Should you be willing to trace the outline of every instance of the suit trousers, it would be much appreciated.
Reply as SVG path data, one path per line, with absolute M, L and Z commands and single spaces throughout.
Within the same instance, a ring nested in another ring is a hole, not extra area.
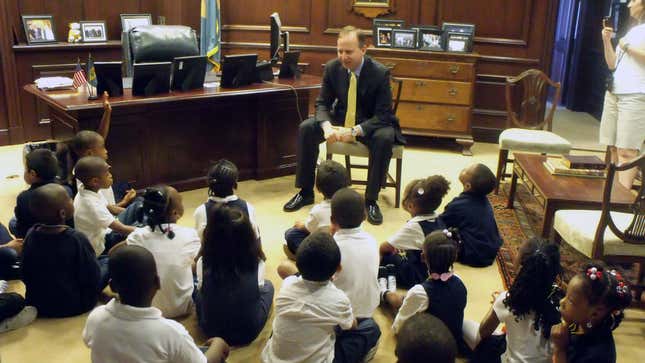
M 393 127 L 389 126 L 381 128 L 375 130 L 370 137 L 358 137 L 357 140 L 366 145 L 369 149 L 368 173 L 365 197 L 366 201 L 376 201 L 380 190 L 385 181 L 385 177 L 388 170 L 390 160 L 392 156 L 392 148 L 395 138 L 395 131 Z M 297 145 L 297 153 L 296 186 L 306 191 L 313 190 L 316 164 L 319 154 L 319 144 L 325 141 L 323 131 L 319 122 L 313 118 L 309 118 L 300 124 Z

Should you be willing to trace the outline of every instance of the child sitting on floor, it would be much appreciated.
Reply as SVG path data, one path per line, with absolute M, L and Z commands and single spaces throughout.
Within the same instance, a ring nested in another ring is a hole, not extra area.
M 40 315 L 51 317 L 64 317 L 78 315 L 91 310 L 96 304 L 99 294 L 107 284 L 107 273 L 102 274 L 90 242 L 85 235 L 64 224 L 65 220 L 74 213 L 74 206 L 65 188 L 57 184 L 47 184 L 34 190 L 30 204 L 31 210 L 37 222 L 24 239 L 22 262 L 22 272 L 26 290 L 26 303 L 36 307 Z
M 76 229 L 86 235 L 91 242 L 97 256 L 98 256 L 126 238 L 130 233 L 134 231 L 135 227 L 127 225 L 118 220 L 110 211 L 108 207 L 108 202 L 103 195 L 99 193 L 100 189 L 109 188 L 112 184 L 112 176 L 110 172 L 110 167 L 103 158 L 92 156 L 87 156 L 80 159 L 75 167 L 75 177 L 83 183 L 74 199 L 74 220 Z
M 325 231 L 329 231 L 331 211 L 331 199 L 334 193 L 340 189 L 348 186 L 349 182 L 346 169 L 339 163 L 332 160 L 325 160 L 317 168 L 315 184 L 317 190 L 323 194 L 324 200 L 311 209 L 305 223 L 297 221 L 292 228 L 288 229 L 285 233 L 286 244 L 284 250 L 285 254 L 291 259 L 295 259 L 295 254 L 299 245 L 309 234 L 320 230 Z
M 405 322 L 399 330 L 397 337 L 397 343 L 395 353 L 399 363 L 416 363 L 430 361 L 434 363 L 454 363 L 457 355 L 457 346 L 453 337 L 450 331 L 441 320 L 430 314 L 417 313 Z
M 111 275 L 110 288 L 118 294 L 118 299 L 113 299 L 106 305 L 97 307 L 90 313 L 82 333 L 83 342 L 91 349 L 91 362 L 123 362 L 138 363 L 149 362 L 222 363 L 228 355 L 229 349 L 227 344 L 220 338 L 209 339 L 210 346 L 204 355 L 200 350 L 184 327 L 176 321 L 163 318 L 161 312 L 151 305 L 154 296 L 161 287 L 153 255 L 147 249 L 137 246 L 124 246 L 111 253 L 109 265 Z
M 387 275 L 395 274 L 396 280 L 388 279 L 387 290 L 392 292 L 396 290 L 396 284 L 407 289 L 426 280 L 428 276 L 427 267 L 420 255 L 426 236 L 433 231 L 446 228 L 435 212 L 449 189 L 449 183 L 443 176 L 435 175 L 427 178 L 414 180 L 407 185 L 404 192 L 403 207 L 412 217 L 404 226 L 380 246 L 381 262 L 381 270 L 379 274 L 381 278 L 385 273 L 384 269 L 388 267 Z
M 614 270 L 608 271 L 604 263 L 597 261 L 584 266 L 582 270 L 570 280 L 565 297 L 560 302 L 560 307 L 563 323 L 553 326 L 551 339 L 554 348 L 553 363 L 602 362 L 612 363 L 616 362 L 616 349 L 612 331 L 619 326 L 624 317 L 624 309 L 628 307 L 632 297 L 630 289 L 620 273 Z
M 494 216 L 492 207 L 487 198 L 488 194 L 494 190 L 496 183 L 496 177 L 488 167 L 483 164 L 474 164 L 462 170 L 458 178 L 463 186 L 463 192 L 448 203 L 440 217 L 447 226 L 458 228 L 462 241 L 458 262 L 475 267 L 481 267 L 491 265 L 494 261 L 502 242 Z
M 192 270 L 192 263 L 199 251 L 201 246 L 200 239 L 194 229 L 177 225 L 176 223 L 183 215 L 184 209 L 181 196 L 175 188 L 168 186 L 159 186 L 146 189 L 143 198 L 143 213 L 147 226 L 138 228 L 127 236 L 125 244 L 138 246 L 148 249 L 154 256 L 161 285 L 160 291 L 153 297 L 152 306 L 158 308 L 166 318 L 173 318 L 191 313 L 192 307 L 192 297 L 194 286 Z
M 24 238 L 28 230 L 35 224 L 34 217 L 30 212 L 29 203 L 35 189 L 41 186 L 51 183 L 57 183 L 56 178 L 58 171 L 58 165 L 54 153 L 47 149 L 36 149 L 27 154 L 25 158 L 24 180 L 31 187 L 19 194 L 16 200 L 16 206 L 14 210 L 14 219 L 10 220 L 9 227 L 11 232 L 17 238 Z M 68 216 L 69 220 L 65 222 L 73 227 L 73 216 Z
M 266 259 L 247 216 L 240 209 L 221 205 L 209 210 L 208 223 L 204 231 L 203 242 L 203 255 L 197 264 L 197 274 L 201 285 L 194 295 L 199 326 L 208 335 L 220 336 L 233 346 L 250 344 L 263 329 L 271 309 L 274 292 L 273 284 L 264 278 L 264 263 Z
M 352 329 L 357 324 L 353 314 L 350 302 L 345 293 L 334 285 L 330 280 L 341 268 L 341 252 L 332 237 L 327 233 L 319 231 L 313 233 L 306 237 L 298 249 L 296 256 L 296 264 L 301 276 L 289 276 L 284 280 L 276 299 L 275 317 L 273 323 L 273 333 L 261 354 L 261 363 L 283 362 L 336 362 L 335 352 L 336 331 Z
M 453 265 L 456 260 L 458 252 L 458 238 L 455 231 L 432 231 L 425 239 L 423 246 L 423 257 L 429 276 L 423 283 L 413 286 L 407 293 L 401 304 L 401 298 L 397 293 L 385 292 L 384 299 L 394 307 L 400 307 L 392 326 L 393 332 L 398 333 L 406 320 L 420 312 L 426 312 L 437 317 L 447 326 L 458 345 L 460 351 L 464 351 L 463 347 L 462 330 L 463 318 L 467 300 L 467 291 L 461 279 L 453 273 Z
M 194 212 L 195 228 L 201 238 L 208 222 L 209 210 L 213 208 L 218 204 L 224 204 L 230 207 L 237 208 L 247 216 L 255 231 L 257 238 L 260 239 L 260 232 L 256 221 L 255 210 L 253 206 L 248 202 L 238 197 L 235 193 L 237 186 L 239 174 L 237 166 L 231 161 L 225 159 L 221 159 L 211 166 L 207 175 L 208 184 L 209 188 L 208 192 L 209 198 L 205 203 L 197 207 Z
M 465 341 L 474 352 L 473 362 L 498 362 L 502 361 L 507 362 L 527 362 L 546 363 L 551 361 L 551 352 L 549 344 L 549 338 L 552 326 L 560 321 L 560 315 L 557 310 L 559 289 L 554 284 L 561 271 L 559 250 L 558 246 L 543 239 L 533 238 L 521 244 L 515 266 L 519 271 L 510 288 L 495 298 L 493 305 L 480 324 L 470 321 L 465 321 L 463 327 Z M 506 325 L 506 335 L 492 335 L 500 323 Z

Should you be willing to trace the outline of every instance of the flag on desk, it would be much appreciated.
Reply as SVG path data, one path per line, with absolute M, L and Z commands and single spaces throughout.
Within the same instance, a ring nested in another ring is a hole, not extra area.
M 73 86 L 74 88 L 78 88 L 85 84 L 87 81 L 85 75 L 85 73 L 80 64 L 80 60 L 78 59 L 77 58 L 77 63 L 73 77 Z
M 200 45 L 201 55 L 207 55 L 209 63 L 209 68 L 216 72 L 220 70 L 221 47 L 220 46 L 221 41 L 220 16 L 220 0 L 201 0 L 201 20 Z
M 97 85 L 97 81 L 95 69 L 93 60 L 92 59 L 90 54 L 88 59 L 87 66 L 87 81 L 91 86 L 96 87 Z

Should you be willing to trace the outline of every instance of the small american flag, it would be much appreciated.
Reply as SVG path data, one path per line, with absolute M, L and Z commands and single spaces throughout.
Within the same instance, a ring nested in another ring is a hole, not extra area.
M 77 60 L 77 63 L 73 77 L 73 86 L 74 88 L 78 88 L 83 85 L 87 82 L 85 75 L 85 73 L 80 64 L 80 60 Z

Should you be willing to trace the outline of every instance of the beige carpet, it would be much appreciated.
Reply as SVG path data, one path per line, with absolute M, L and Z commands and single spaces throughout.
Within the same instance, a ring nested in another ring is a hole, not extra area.
M 39 319 L 28 327 L 0 335 L 0 355 L 4 363 L 77 362 L 89 362 L 89 351 L 81 341 L 81 333 L 87 314 L 65 319 Z M 282 238 L 284 230 L 292 225 L 295 220 L 306 218 L 307 210 L 289 214 L 281 211 L 282 205 L 294 193 L 293 176 L 261 181 L 250 180 L 240 183 L 239 195 L 253 203 L 256 208 L 264 246 L 268 259 L 268 276 L 279 290 L 281 282 L 274 269 L 282 259 Z M 460 169 L 474 162 L 483 162 L 495 171 L 497 156 L 497 144 L 476 143 L 473 148 L 474 157 L 464 157 L 455 150 L 442 146 L 438 149 L 435 143 L 430 141 L 424 148 L 406 147 L 403 169 L 404 184 L 409 180 L 434 174 L 442 174 L 453 183 L 444 204 L 462 191 L 457 178 Z M 489 308 L 490 293 L 501 288 L 501 281 L 496 265 L 481 270 L 458 265 L 455 270 L 463 279 L 468 289 L 468 303 L 465 314 L 467 319 L 480 320 Z M 0 201 L 4 207 L 0 211 L 0 221 L 6 224 L 11 216 L 17 193 L 24 188 L 20 151 L 20 146 L 0 147 Z M 626 322 L 615 332 L 620 362 L 640 362 L 645 353 L 645 313 L 630 311 Z M 401 226 L 408 217 L 403 210 L 393 208 L 394 193 L 391 188 L 381 193 L 380 204 L 384 213 L 385 223 L 377 227 L 365 223 L 365 229 L 381 242 Z M 393 316 L 389 309 L 379 308 L 375 317 L 383 332 L 375 362 L 394 362 L 395 339 L 390 328 Z M 250 346 L 234 348 L 228 362 L 255 362 L 271 331 L 270 321 L 259 337 Z M 206 189 L 183 192 L 186 214 L 179 223 L 188 226 L 193 226 L 192 211 L 206 199 Z M 200 344 L 206 338 L 198 332 L 194 315 L 180 320 Z M 19 282 L 13 282 L 10 289 L 24 293 L 24 286 Z

